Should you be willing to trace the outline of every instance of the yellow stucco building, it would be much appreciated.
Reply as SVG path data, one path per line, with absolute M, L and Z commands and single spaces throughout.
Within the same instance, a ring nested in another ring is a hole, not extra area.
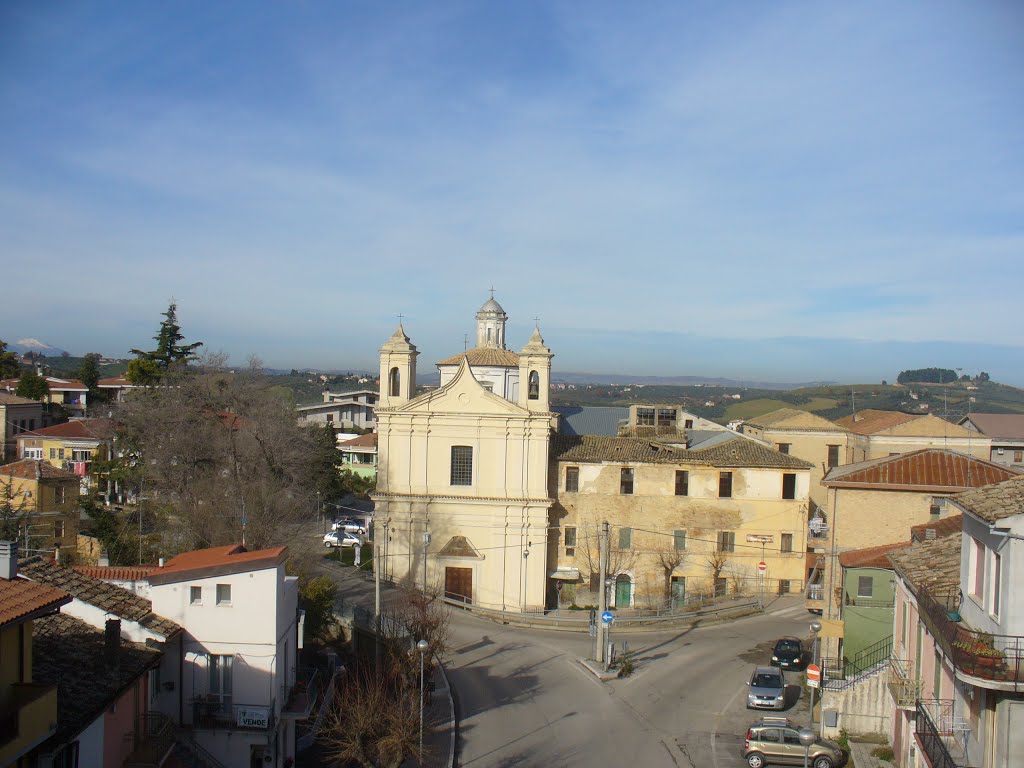
M 18 539 L 24 555 L 44 553 L 53 555 L 55 547 L 60 547 L 65 557 L 72 558 L 77 548 L 79 489 L 79 480 L 75 475 L 38 459 L 24 459 L 0 467 L 0 502 L 5 523 L 10 522 L 12 528 L 17 528 Z

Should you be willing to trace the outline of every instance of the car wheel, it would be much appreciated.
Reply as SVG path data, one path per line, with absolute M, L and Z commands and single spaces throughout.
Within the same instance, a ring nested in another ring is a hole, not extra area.
M 813 768 L 832 768 L 833 764 L 832 760 L 826 756 L 819 756 L 813 760 L 812 764 Z
M 327 541 L 325 542 L 324 543 L 325 547 L 329 549 L 333 547 L 332 546 L 331 542 Z
M 764 756 L 759 753 L 753 752 L 746 756 L 747 765 L 751 768 L 762 768 L 765 764 Z

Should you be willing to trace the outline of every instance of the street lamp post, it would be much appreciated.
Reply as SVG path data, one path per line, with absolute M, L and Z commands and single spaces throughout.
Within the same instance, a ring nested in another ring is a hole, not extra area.
M 817 620 L 810 621 L 809 628 L 813 634 L 812 647 L 812 655 L 813 659 L 812 663 L 816 666 L 818 665 L 818 641 L 819 633 L 822 628 L 821 622 Z M 811 687 L 811 692 L 810 709 L 811 723 L 814 724 L 814 710 L 815 688 Z M 823 684 L 824 675 L 820 675 L 819 685 Z
M 799 730 L 798 737 L 800 742 L 804 747 L 804 768 L 808 768 L 809 749 L 814 743 L 816 739 L 815 733 L 813 729 L 804 727 Z
M 524 614 L 527 610 L 528 600 L 528 559 L 530 554 L 529 547 L 531 542 L 527 542 L 527 545 L 523 552 L 524 562 L 524 578 L 523 582 L 524 586 L 523 591 L 523 604 L 522 606 Z
M 420 654 L 420 689 L 419 693 L 420 699 L 420 718 L 419 741 L 419 757 L 420 763 L 422 766 L 424 721 L 424 696 L 425 692 L 424 683 L 424 666 L 426 653 L 429 649 L 429 644 L 427 640 L 423 639 L 417 643 L 416 647 Z

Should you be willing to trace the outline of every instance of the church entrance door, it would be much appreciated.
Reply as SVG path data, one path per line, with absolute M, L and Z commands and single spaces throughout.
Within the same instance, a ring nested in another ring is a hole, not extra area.
M 466 603 L 472 603 L 472 577 L 473 573 L 472 568 L 446 567 L 445 572 L 445 597 L 451 599 L 460 601 Z

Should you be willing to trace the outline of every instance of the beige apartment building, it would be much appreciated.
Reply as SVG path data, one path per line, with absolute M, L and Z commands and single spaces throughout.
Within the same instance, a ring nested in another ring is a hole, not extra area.
M 991 439 L 978 433 L 930 414 L 916 415 L 893 411 L 867 409 L 837 420 L 836 423 L 850 434 L 850 462 L 856 462 L 929 448 L 942 448 L 984 459 L 990 459 Z
M 825 506 L 827 494 L 821 483 L 824 476 L 831 468 L 850 463 L 849 448 L 850 435 L 847 430 L 833 422 L 809 412 L 785 407 L 748 420 L 741 427 L 742 433 L 762 441 L 784 454 L 788 454 L 811 464 L 809 494 L 812 516 Z
M 800 590 L 803 585 L 810 464 L 731 433 L 716 432 L 697 444 L 686 438 L 665 436 L 665 442 L 629 437 L 559 436 L 552 446 L 550 486 L 554 497 L 548 553 L 550 584 L 549 605 L 590 605 L 598 603 L 599 538 L 603 520 L 610 522 L 609 604 L 615 608 L 673 606 L 693 594 L 769 591 L 776 593 Z M 763 576 L 758 569 L 759 561 L 768 565 Z

